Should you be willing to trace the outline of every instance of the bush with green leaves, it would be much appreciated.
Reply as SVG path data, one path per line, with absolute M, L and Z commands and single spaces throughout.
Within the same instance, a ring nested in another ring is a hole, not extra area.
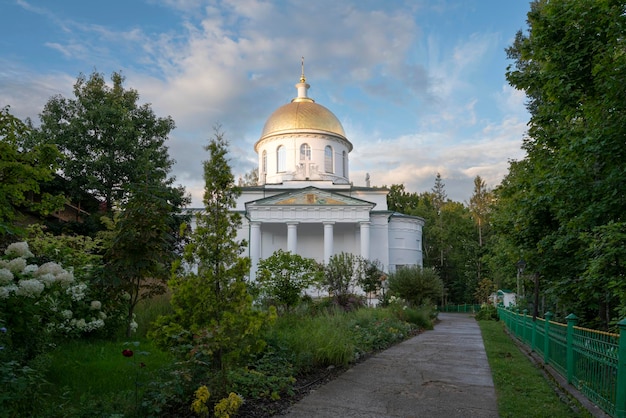
M 305 290 L 311 287 L 319 285 L 322 277 L 322 272 L 318 264 L 315 260 L 303 257 L 297 254 L 278 250 L 269 257 L 259 262 L 257 273 L 257 281 L 261 297 L 270 303 L 278 304 L 279 311 L 286 312 L 295 307 L 302 299 Z
M 424 300 L 422 305 L 414 307 L 405 300 L 392 295 L 388 299 L 387 307 L 393 312 L 396 317 L 401 320 L 412 324 L 420 329 L 424 329 L 429 330 L 434 328 L 434 321 L 437 317 L 436 309 L 428 300 Z
M 477 314 L 476 312 L 475 319 L 478 320 L 493 320 L 498 321 L 499 319 L 497 308 L 493 304 L 487 303 L 481 304 L 481 308 Z
M 417 307 L 431 301 L 440 299 L 443 291 L 443 282 L 436 271 L 431 268 L 423 268 L 419 266 L 402 267 L 388 277 L 389 290 L 391 294 L 396 296 L 405 300 L 413 307 Z
M 364 276 L 364 269 L 366 262 L 361 256 L 350 253 L 341 252 L 330 257 L 329 261 L 324 268 L 324 285 L 329 293 L 333 298 L 335 303 L 347 310 L 355 309 L 365 305 L 365 298 L 357 295 L 357 289 L 362 284 Z
M 360 277 L 362 260 L 360 256 L 349 253 L 341 252 L 342 253 L 332 255 L 325 267 L 325 284 L 329 293 L 335 296 L 346 295 L 354 293 Z

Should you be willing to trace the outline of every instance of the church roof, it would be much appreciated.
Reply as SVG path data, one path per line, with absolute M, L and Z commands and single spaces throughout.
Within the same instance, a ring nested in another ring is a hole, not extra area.
M 329 110 L 325 107 L 316 103 L 312 98 L 308 97 L 307 92 L 310 85 L 306 83 L 303 66 L 300 82 L 294 86 L 297 88 L 298 94 L 291 102 L 282 106 L 275 110 L 267 120 L 265 124 L 260 138 L 255 145 L 255 150 L 260 142 L 266 138 L 271 136 L 283 134 L 309 132 L 320 132 L 330 134 L 338 137 L 347 143 L 350 151 L 352 150 L 352 144 L 347 140 L 345 132 L 342 125 L 337 117 Z
M 346 139 L 345 131 L 336 116 L 329 110 L 323 106 L 316 103 L 311 99 L 310 101 L 296 101 L 295 98 L 292 102 L 282 106 L 275 111 L 268 119 L 265 124 L 262 132 L 261 139 L 273 135 L 305 130 L 310 130 L 321 131 L 334 134 Z

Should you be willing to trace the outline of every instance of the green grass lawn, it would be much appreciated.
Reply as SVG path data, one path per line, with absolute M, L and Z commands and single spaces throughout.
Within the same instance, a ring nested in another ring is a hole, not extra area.
M 123 414 L 128 416 L 129 412 L 134 410 L 149 382 L 160 368 L 173 362 L 171 356 L 157 349 L 148 342 L 138 342 L 126 344 L 121 342 L 78 340 L 65 343 L 51 354 L 53 359 L 47 374 L 47 379 L 51 385 L 51 404 L 54 408 L 65 411 L 64 416 L 85 416 L 93 411 L 98 411 L 99 414 Z M 126 357 L 121 354 L 125 348 L 133 351 L 133 357 Z M 56 416 L 51 411 L 47 411 L 45 416 Z
M 587 411 L 579 407 L 580 412 L 576 412 L 560 399 L 552 386 L 537 367 L 522 353 L 508 335 L 504 332 L 503 323 L 494 321 L 479 321 L 498 399 L 498 409 L 500 417 L 504 418 L 531 417 L 569 418 L 574 417 L 592 417 Z

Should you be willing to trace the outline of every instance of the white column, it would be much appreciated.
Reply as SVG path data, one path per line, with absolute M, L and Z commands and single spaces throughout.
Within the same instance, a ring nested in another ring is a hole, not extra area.
M 251 266 L 250 273 L 250 280 L 255 282 L 256 276 L 257 267 L 260 259 L 261 237 L 261 222 L 250 222 L 250 241 L 249 245 L 250 253 Z
M 369 260 L 370 256 L 370 221 L 366 222 L 360 222 L 360 235 L 361 255 L 364 259 Z
M 334 245 L 333 228 L 334 222 L 329 221 L 323 222 L 324 228 L 324 264 L 328 264 L 330 258 L 333 254 L 333 243 Z
M 287 222 L 287 250 L 293 254 L 297 254 L 297 228 L 298 222 Z

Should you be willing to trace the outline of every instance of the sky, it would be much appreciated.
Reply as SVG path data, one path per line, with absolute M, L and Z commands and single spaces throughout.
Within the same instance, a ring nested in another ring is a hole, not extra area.
M 523 93 L 509 86 L 504 75 L 510 64 L 505 51 L 519 30 L 525 31 L 529 0 L 118 0 L 96 1 L 74 0 L 0 0 L 0 108 L 9 105 L 12 115 L 38 123 L 43 106 L 55 94 L 74 99 L 72 88 L 80 74 L 102 73 L 108 81 L 114 71 L 125 76 L 124 88 L 138 90 L 140 104 L 149 103 L 158 117 L 172 116 L 176 124 L 168 139 L 169 154 L 176 162 L 171 172 L 193 197 L 192 208 L 201 206 L 204 183 L 201 163 L 209 158 L 204 148 L 219 124 L 229 142 L 229 161 L 236 179 L 258 166 L 258 157 L 253 148 L 269 115 L 298 95 L 294 85 L 299 81 L 303 56 L 310 97 L 336 114 L 355 149 L 349 154 L 351 182 L 362 187 L 369 172 L 372 187 L 403 184 L 408 192 L 431 192 L 436 176 L 440 172 L 449 199 L 466 203 L 472 195 L 474 178 L 478 175 L 493 189 L 508 172 L 509 162 L 525 157 L 521 147 L 529 118 Z

